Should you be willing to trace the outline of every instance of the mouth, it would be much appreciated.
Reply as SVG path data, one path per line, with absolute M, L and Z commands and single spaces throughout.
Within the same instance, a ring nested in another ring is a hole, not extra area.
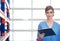
M 50 17 L 52 16 L 48 16 L 46 17 Z

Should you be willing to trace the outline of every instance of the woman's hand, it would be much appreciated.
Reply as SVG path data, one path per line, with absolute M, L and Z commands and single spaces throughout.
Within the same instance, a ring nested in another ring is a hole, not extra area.
M 38 38 L 38 41 L 42 41 L 43 37 L 44 37 L 45 33 L 41 33 Z

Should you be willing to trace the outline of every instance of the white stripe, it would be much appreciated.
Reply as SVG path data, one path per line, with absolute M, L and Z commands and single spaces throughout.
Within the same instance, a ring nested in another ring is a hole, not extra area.
M 8 7 L 8 10 L 10 8 L 7 0 L 5 0 L 5 2 Z
M 1 35 L 0 38 L 1 38 L 0 41 L 4 41 L 9 37 L 10 33 L 6 33 L 6 35 L 2 37 Z
M 0 8 L 0 17 L 4 18 L 6 22 L 7 20 L 9 23 L 9 20 L 4 14 Z

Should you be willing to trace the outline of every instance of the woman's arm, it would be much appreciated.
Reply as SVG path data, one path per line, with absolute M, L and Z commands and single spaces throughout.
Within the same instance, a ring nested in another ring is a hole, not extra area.
M 45 34 L 43 33 L 41 33 L 41 35 L 39 31 L 37 35 L 37 40 L 39 41 L 43 41 L 42 40 Z M 39 23 L 38 28 L 38 30 L 42 29 L 41 25 Z
M 45 34 L 43 33 L 41 33 L 37 39 L 38 41 L 42 41 L 43 38 Z

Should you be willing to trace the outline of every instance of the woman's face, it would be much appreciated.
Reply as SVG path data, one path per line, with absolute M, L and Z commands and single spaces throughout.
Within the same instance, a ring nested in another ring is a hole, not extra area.
M 46 15 L 47 19 L 51 19 L 54 15 L 54 13 L 51 8 L 50 10 L 46 11 Z

